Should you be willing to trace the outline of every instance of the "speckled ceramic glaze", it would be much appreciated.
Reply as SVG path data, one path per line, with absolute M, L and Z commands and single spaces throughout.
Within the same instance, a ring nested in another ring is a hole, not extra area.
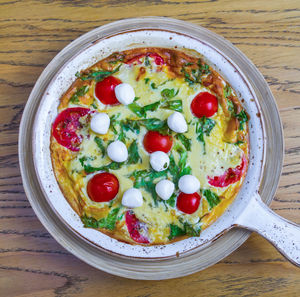
M 237 225 L 262 233 L 277 246 L 276 235 L 279 228 L 263 228 L 263 224 L 254 224 L 247 218 L 257 211 L 264 219 L 264 212 L 269 212 L 268 221 L 271 225 L 274 215 L 267 210 L 257 194 L 258 189 L 265 203 L 270 203 L 276 189 L 281 170 L 283 154 L 283 141 L 281 125 L 275 102 L 262 76 L 248 59 L 228 42 L 207 30 L 184 22 L 163 18 L 143 18 L 125 20 L 106 25 L 90 32 L 77 39 L 58 54 L 42 73 L 31 94 L 23 116 L 20 131 L 20 163 L 25 190 L 34 210 L 49 232 L 65 247 L 74 254 L 91 265 L 117 275 L 141 279 L 159 279 L 176 277 L 195 272 L 215 263 L 230 253 L 246 240 L 249 234 L 246 230 L 228 230 Z M 70 206 L 62 194 L 56 181 L 52 167 L 49 148 L 51 125 L 56 116 L 59 99 L 73 81 L 76 72 L 90 66 L 115 51 L 146 46 L 163 47 L 195 50 L 204 56 L 209 64 L 224 76 L 236 91 L 245 108 L 250 115 L 249 129 L 250 141 L 250 159 L 248 172 L 244 183 L 236 199 L 222 216 L 213 224 L 201 233 L 199 238 L 189 238 L 172 244 L 147 247 L 122 243 L 96 230 L 84 228 L 80 219 Z M 297 250 L 290 247 L 289 256 L 294 263 L 299 263 L 294 256 Z M 279 248 L 283 254 L 293 242 L 284 242 Z M 295 247 L 299 248 L 299 242 L 294 242 Z M 270 163 L 270 158 L 278 160 Z M 274 224 L 281 220 L 276 218 Z

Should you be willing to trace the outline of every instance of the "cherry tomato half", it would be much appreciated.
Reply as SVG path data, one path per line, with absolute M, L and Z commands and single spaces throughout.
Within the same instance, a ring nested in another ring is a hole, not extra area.
M 225 187 L 238 181 L 242 177 L 246 170 L 248 165 L 245 156 L 243 156 L 242 161 L 240 165 L 234 168 L 230 168 L 225 171 L 221 176 L 209 177 L 208 178 L 208 183 L 213 186 L 218 187 Z
M 191 104 L 191 110 L 194 115 L 199 118 L 202 118 L 203 116 L 207 117 L 211 117 L 212 116 L 217 112 L 218 108 L 218 102 L 217 97 L 207 92 L 201 92 L 194 98 Z
M 96 98 L 106 105 L 116 105 L 120 104 L 116 97 L 115 92 L 114 90 L 116 86 L 122 83 L 123 82 L 119 79 L 113 76 L 109 76 L 104 79 L 96 84 L 95 89 L 95 94 Z
M 79 135 L 77 133 L 81 126 L 79 119 L 84 116 L 91 112 L 91 110 L 87 108 L 76 107 L 74 108 L 69 108 L 62 111 L 56 118 L 53 124 L 53 135 L 59 144 L 73 151 L 79 151 L 79 147 L 83 138 Z
M 146 224 L 139 221 L 136 217 L 133 211 L 129 210 L 128 210 L 125 215 L 125 219 L 127 227 L 129 233 L 131 238 L 135 241 L 139 243 L 149 244 L 149 240 L 145 235 L 141 234 L 142 232 L 147 233 L 147 228 Z
M 149 153 L 152 153 L 156 151 L 162 151 L 166 153 L 170 151 L 173 142 L 171 136 L 167 135 L 163 135 L 156 131 L 148 131 L 144 137 L 143 142 L 145 150 Z
M 92 201 L 97 202 L 106 202 L 112 200 L 117 194 L 119 190 L 119 182 L 116 176 L 110 173 L 105 172 L 94 175 L 89 181 L 87 187 L 87 191 L 88 195 Z
M 176 205 L 179 210 L 187 214 L 192 214 L 192 213 L 196 212 L 199 206 L 201 198 L 199 194 L 197 192 L 190 194 L 186 194 L 181 192 L 178 196 L 177 199 L 177 203 Z

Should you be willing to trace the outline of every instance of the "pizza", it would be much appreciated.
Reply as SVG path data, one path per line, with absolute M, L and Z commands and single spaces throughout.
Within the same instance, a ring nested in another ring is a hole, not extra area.
M 163 48 L 137 48 L 114 53 L 88 68 L 77 73 L 74 82 L 60 99 L 57 116 L 52 125 L 50 144 L 51 157 L 55 176 L 63 194 L 73 209 L 80 217 L 84 227 L 95 229 L 118 240 L 132 244 L 149 245 L 165 244 L 191 237 L 200 236 L 200 232 L 219 218 L 238 193 L 246 175 L 249 159 L 248 115 L 233 89 L 225 79 L 198 53 L 184 50 Z

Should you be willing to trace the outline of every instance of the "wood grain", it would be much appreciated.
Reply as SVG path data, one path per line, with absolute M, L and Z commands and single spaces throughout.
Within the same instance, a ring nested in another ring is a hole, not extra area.
M 246 1 L 220 1 L 216 0 L 196 1 L 163 0 L 121 1 L 113 0 L 93 1 L 85 0 L 63 1 L 36 0 L 26 1 L 0 0 L 0 296 L 120 296 L 140 297 L 173 296 L 299 296 L 300 282 L 300 270 L 289 263 L 266 241 L 254 233 L 245 244 L 230 256 L 207 270 L 180 279 L 161 281 L 137 281 L 120 278 L 96 270 L 77 259 L 58 245 L 39 222 L 30 206 L 23 189 L 18 164 L 17 150 L 18 128 L 25 103 L 36 80 L 44 68 L 59 51 L 70 42 L 82 34 L 96 27 L 122 18 L 152 15 L 173 17 L 201 25 L 225 37 L 243 51 L 255 64 L 263 74 L 270 86 L 278 104 L 284 128 L 285 140 L 285 161 L 279 187 L 271 207 L 279 214 L 300 224 L 300 8 L 300 0 Z

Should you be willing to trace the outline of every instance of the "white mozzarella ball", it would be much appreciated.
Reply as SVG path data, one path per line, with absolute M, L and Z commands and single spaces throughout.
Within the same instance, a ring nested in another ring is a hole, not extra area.
M 121 83 L 115 87 L 115 95 L 119 102 L 125 105 L 131 104 L 134 100 L 135 96 L 135 93 L 133 88 L 130 84 L 126 83 Z
M 132 208 L 139 207 L 143 205 L 143 198 L 142 194 L 140 190 L 135 188 L 130 188 L 124 192 L 122 199 L 122 204 L 127 207 Z
M 90 127 L 93 132 L 100 134 L 106 134 L 109 128 L 110 124 L 110 120 L 109 116 L 105 113 L 96 113 L 92 118 L 90 123 Z
M 164 200 L 168 200 L 172 195 L 174 191 L 175 187 L 174 183 L 173 182 L 166 179 L 158 182 L 155 187 L 156 192 L 160 198 Z
M 170 129 L 177 133 L 182 133 L 186 132 L 188 128 L 187 125 L 186 121 L 183 115 L 179 112 L 176 111 L 168 117 L 167 122 L 168 125 Z
M 161 151 L 155 151 L 157 152 L 153 152 L 150 156 L 150 163 L 152 168 L 156 171 L 162 171 L 168 168 L 169 164 L 169 158 L 167 154 Z
M 178 184 L 180 191 L 187 194 L 191 194 L 197 192 L 200 188 L 200 183 L 198 179 L 195 176 L 191 175 L 183 175 L 179 180 Z
M 107 148 L 107 153 L 109 157 L 112 161 L 119 162 L 123 162 L 127 160 L 128 156 L 128 151 L 124 143 L 118 140 L 109 144 Z

